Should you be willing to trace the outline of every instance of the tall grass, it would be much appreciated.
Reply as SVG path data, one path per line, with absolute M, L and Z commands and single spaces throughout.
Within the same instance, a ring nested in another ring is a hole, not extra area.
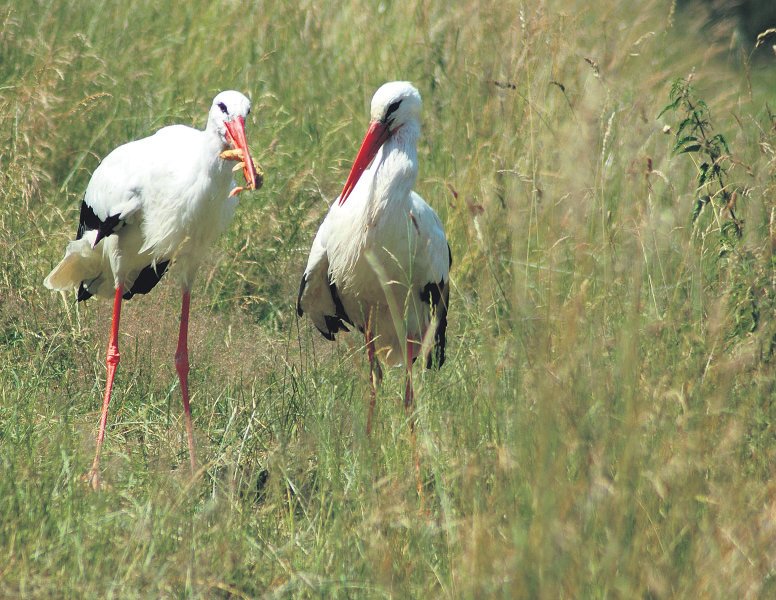
M 670 2 L 615 3 L 606 8 L 571 1 L 430 3 L 422 2 L 179 3 L 54 0 L 0 6 L 0 337 L 0 595 L 43 597 L 286 597 L 767 597 L 776 591 L 774 235 L 776 168 L 772 65 L 749 64 L 731 42 L 730 30 L 703 30 L 698 15 L 676 14 Z M 79 199 L 99 159 L 117 145 L 175 121 L 202 126 L 213 94 L 228 87 L 245 91 L 254 101 L 248 141 L 268 176 L 261 192 L 241 195 L 238 214 L 194 288 L 191 333 L 193 412 L 202 473 L 191 482 L 173 360 L 179 293 L 172 279 L 126 306 L 121 335 L 122 354 L 102 465 L 108 489 L 95 495 L 79 479 L 91 462 L 103 379 L 109 305 L 51 295 L 40 283 L 75 230 Z M 426 488 L 422 505 L 415 492 L 400 372 L 389 372 L 380 392 L 373 438 L 364 437 L 369 372 L 358 335 L 329 345 L 293 309 L 296 287 L 314 231 L 344 179 L 366 123 L 369 97 L 383 81 L 411 79 L 425 98 L 418 190 L 439 211 L 454 253 L 448 364 L 439 372 L 418 373 L 419 446 Z M 687 156 L 673 156 L 672 114 L 657 119 L 676 77 L 690 77 L 731 149 L 728 183 L 736 188 L 744 236 L 730 248 L 719 246 L 726 215 L 711 208 L 693 224 L 697 167 Z

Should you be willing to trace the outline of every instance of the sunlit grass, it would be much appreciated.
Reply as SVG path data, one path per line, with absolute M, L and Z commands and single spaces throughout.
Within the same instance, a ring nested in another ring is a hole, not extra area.
M 0 467 L 0 596 L 251 597 L 768 597 L 776 588 L 776 539 L 774 400 L 774 208 L 776 168 L 772 72 L 744 62 L 725 31 L 700 31 L 698 15 L 675 14 L 671 2 L 623 3 L 593 8 L 572 2 L 337 3 L 79 2 L 10 3 L 0 9 Z M 94 454 L 110 303 L 75 304 L 42 288 L 42 280 L 75 230 L 79 199 L 98 160 L 116 145 L 176 121 L 202 126 L 212 96 L 226 87 L 243 90 L 254 100 L 248 140 L 267 177 L 262 191 L 241 196 L 236 217 L 194 286 L 191 331 L 193 415 L 202 473 L 192 483 L 173 357 L 180 299 L 173 278 L 126 306 L 122 318 L 122 352 L 103 459 L 106 490 L 95 495 L 80 481 Z M 440 372 L 417 372 L 418 438 L 426 487 L 423 503 L 416 496 L 401 370 L 388 371 L 379 395 L 374 436 L 364 437 L 369 374 L 359 335 L 328 343 L 294 311 L 295 294 L 313 233 L 342 184 L 364 129 L 370 94 L 387 79 L 411 79 L 425 99 L 418 190 L 442 216 L 454 254 L 448 361 Z M 697 165 L 671 154 L 670 118 L 657 119 L 674 79 L 690 76 L 734 155 L 728 180 L 738 188 L 744 238 L 723 255 L 718 242 L 724 214 L 691 225 Z

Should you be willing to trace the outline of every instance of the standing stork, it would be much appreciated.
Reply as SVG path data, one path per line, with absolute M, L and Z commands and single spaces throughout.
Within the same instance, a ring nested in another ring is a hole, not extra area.
M 257 171 L 249 150 L 245 133 L 245 119 L 250 112 L 250 100 L 238 91 L 223 91 L 216 96 L 210 109 L 206 128 L 201 130 L 181 125 L 164 127 L 151 136 L 119 146 L 106 156 L 91 177 L 82 202 L 76 239 L 67 245 L 65 256 L 43 282 L 47 288 L 61 291 L 77 289 L 77 301 L 83 301 L 93 296 L 114 298 L 111 330 L 107 353 L 107 378 L 93 464 L 87 476 L 95 490 L 100 486 L 99 464 L 115 373 L 119 362 L 118 333 L 122 300 L 129 300 L 136 294 L 147 294 L 158 282 L 174 260 L 182 291 L 180 327 L 175 363 L 180 380 L 192 473 L 196 467 L 188 388 L 188 326 L 191 288 L 197 268 L 209 251 L 211 244 L 232 219 L 237 196 L 245 187 L 235 187 L 233 172 L 242 168 L 247 189 L 254 190 L 261 186 L 262 177 Z M 233 168 L 228 160 L 239 161 Z
M 364 333 L 370 367 L 371 393 L 367 421 L 367 434 L 371 432 L 377 385 L 381 377 L 378 355 L 390 364 L 404 363 L 406 367 L 405 408 L 411 415 L 413 405 L 412 364 L 421 353 L 429 366 L 441 366 L 445 359 L 445 335 L 449 295 L 449 271 L 452 259 L 441 221 L 434 211 L 413 189 L 418 172 L 417 141 L 420 134 L 421 97 L 417 89 L 407 82 L 389 82 L 378 88 L 371 101 L 371 122 L 341 194 L 333 204 L 314 238 L 308 262 L 301 281 L 297 305 L 298 315 L 306 313 L 323 336 L 332 341 L 339 331 L 348 331 L 347 323 Z M 414 420 L 412 416 L 410 426 L 414 437 Z

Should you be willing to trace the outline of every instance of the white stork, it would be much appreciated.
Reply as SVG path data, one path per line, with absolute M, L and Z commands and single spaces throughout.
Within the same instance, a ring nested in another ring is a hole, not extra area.
M 331 207 L 315 237 L 300 287 L 297 305 L 298 315 L 307 314 L 317 329 L 330 341 L 350 324 L 364 333 L 370 366 L 371 394 L 367 420 L 367 435 L 371 431 L 377 384 L 381 378 L 378 354 L 390 364 L 404 363 L 406 367 L 405 408 L 410 414 L 413 406 L 412 363 L 422 353 L 429 367 L 440 367 L 445 359 L 445 335 L 449 295 L 449 271 L 452 259 L 441 221 L 435 212 L 413 189 L 418 171 L 417 142 L 420 132 L 421 97 L 417 89 L 407 82 L 389 82 L 378 88 L 371 102 L 371 122 L 341 194 Z M 409 422 L 414 433 L 414 418 Z
M 87 476 L 95 490 L 100 486 L 99 463 L 115 372 L 119 362 L 118 333 L 122 299 L 130 299 L 136 294 L 146 294 L 158 283 L 171 261 L 175 262 L 178 278 L 182 287 L 182 304 L 179 336 L 175 362 L 181 385 L 192 473 L 196 468 L 187 379 L 189 370 L 187 342 L 191 286 L 197 269 L 212 243 L 231 221 L 236 203 L 236 195 L 245 188 L 235 186 L 232 172 L 242 168 L 249 190 L 258 189 L 262 182 L 249 151 L 245 133 L 245 119 L 250 111 L 250 100 L 237 91 L 223 91 L 214 98 L 205 131 L 181 125 L 164 127 L 151 136 L 119 146 L 106 156 L 91 177 L 82 202 L 76 239 L 67 245 L 65 256 L 43 282 L 47 288 L 61 291 L 77 289 L 77 301 L 83 301 L 93 296 L 114 298 L 112 324 L 107 354 L 107 379 L 93 465 Z M 232 168 L 227 160 L 240 161 Z

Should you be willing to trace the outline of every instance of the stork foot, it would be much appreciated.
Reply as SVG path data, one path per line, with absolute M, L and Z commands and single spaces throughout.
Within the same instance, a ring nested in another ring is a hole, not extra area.
M 97 492 L 103 490 L 106 486 L 102 481 L 101 477 L 99 473 L 99 469 L 95 469 L 94 467 L 81 477 L 81 481 L 89 486 L 93 491 Z

